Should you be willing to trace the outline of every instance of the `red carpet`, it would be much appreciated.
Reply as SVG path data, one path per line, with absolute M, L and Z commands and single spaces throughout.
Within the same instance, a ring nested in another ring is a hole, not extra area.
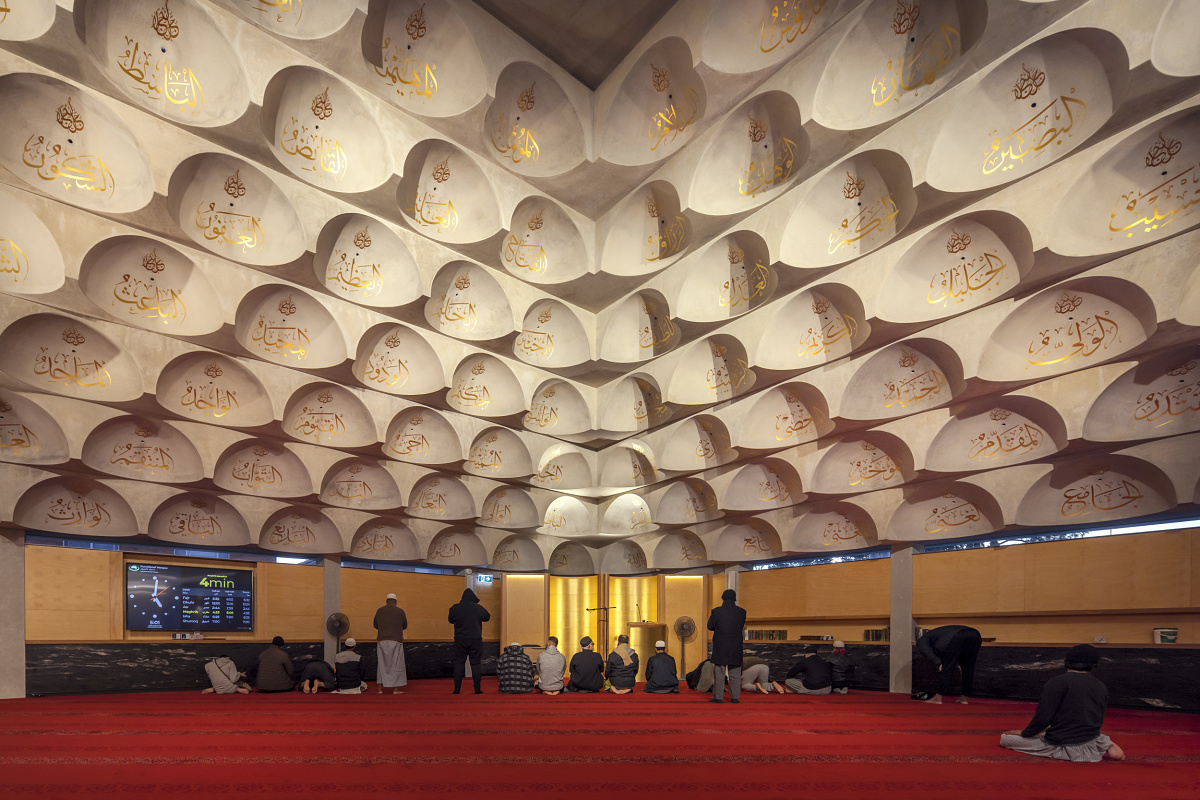
M 997 747 L 999 732 L 1026 724 L 1033 704 L 980 700 L 969 706 L 921 704 L 901 696 L 865 692 L 819 697 L 745 695 L 741 705 L 716 705 L 688 690 L 678 695 L 499 695 L 494 678 L 484 680 L 485 694 L 452 696 L 448 680 L 415 681 L 402 696 L 280 695 L 217 696 L 195 693 L 157 693 L 0 701 L 0 798 L 228 798 L 393 797 L 450 798 L 472 793 L 492 799 L 550 797 L 802 798 L 816 791 L 829 798 L 921 798 L 1098 800 L 1200 798 L 1200 716 L 1111 709 L 1104 729 L 1130 756 L 1125 763 L 1073 764 L 1022 756 Z

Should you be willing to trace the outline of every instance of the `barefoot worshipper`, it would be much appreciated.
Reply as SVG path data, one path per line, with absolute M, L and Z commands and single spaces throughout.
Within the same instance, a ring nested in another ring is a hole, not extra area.
M 374 626 L 377 630 L 378 654 L 377 693 L 384 693 L 385 689 L 391 689 L 393 694 L 402 693 L 401 688 L 407 685 L 406 666 L 404 651 L 404 632 L 407 628 L 407 619 L 404 610 L 397 605 L 397 596 L 390 592 L 385 599 L 385 605 L 377 610 L 374 619 Z

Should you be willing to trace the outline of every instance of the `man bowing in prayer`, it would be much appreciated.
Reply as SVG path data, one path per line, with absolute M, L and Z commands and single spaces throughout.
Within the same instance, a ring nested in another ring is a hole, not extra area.
M 400 687 L 406 686 L 406 668 L 403 644 L 403 633 L 407 627 L 406 613 L 397 604 L 396 594 L 390 592 L 386 598 L 386 604 L 377 610 L 374 619 L 374 626 L 377 630 L 378 651 L 378 667 L 377 671 L 378 693 L 384 693 L 385 687 L 392 689 L 393 694 L 402 693 Z

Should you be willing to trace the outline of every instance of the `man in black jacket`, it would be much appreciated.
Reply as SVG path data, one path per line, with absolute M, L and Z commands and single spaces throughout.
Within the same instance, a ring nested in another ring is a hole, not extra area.
M 617 646 L 609 655 L 606 668 L 606 672 L 611 686 L 610 691 L 616 694 L 626 694 L 632 691 L 634 687 L 639 666 L 639 656 L 629 645 L 629 637 L 625 634 L 618 635 Z
M 454 687 L 453 694 L 459 694 L 465 671 L 465 662 L 469 657 L 475 694 L 482 694 L 481 684 L 482 624 L 490 620 L 490 613 L 481 605 L 479 600 L 471 589 L 465 589 L 462 595 L 461 601 L 449 609 L 448 621 L 454 625 L 454 662 L 453 667 Z
M 808 652 L 788 671 L 784 684 L 785 690 L 790 693 L 818 695 L 826 695 L 830 693 L 832 684 L 831 668 L 829 663 L 819 655 L 814 652 Z
M 714 666 L 713 696 L 710 702 L 721 703 L 723 699 L 725 679 L 729 678 L 732 703 L 738 703 L 740 698 L 743 633 L 746 619 L 746 611 L 736 605 L 736 591 L 727 588 L 722 594 L 722 605 L 712 610 L 707 627 L 713 634 L 711 660 Z
M 856 667 L 846 652 L 845 643 L 839 640 L 834 642 L 832 654 L 827 659 L 830 665 L 832 674 L 832 692 L 846 694 L 850 685 L 853 681 Z
M 968 703 L 966 698 L 973 693 L 973 682 L 976 660 L 982 644 L 982 639 L 978 630 L 963 625 L 947 625 L 927 631 L 916 643 L 919 653 L 938 667 L 939 673 L 936 693 L 925 702 L 941 704 L 944 697 L 953 687 L 956 668 L 961 666 L 962 676 L 962 693 L 957 701 L 962 704 Z
M 650 693 L 679 693 L 679 681 L 675 659 L 666 652 L 666 642 L 661 640 L 655 643 L 656 652 L 647 662 L 645 675 L 646 681 L 643 691 Z
M 566 691 L 591 693 L 600 691 L 603 687 L 604 681 L 604 661 L 600 655 L 594 652 L 594 642 L 589 636 L 585 636 L 580 642 L 581 651 L 577 653 L 572 657 L 569 668 L 570 681 Z
M 367 687 L 361 662 L 361 656 L 355 651 L 356 643 L 355 638 L 347 638 L 344 644 L 346 648 L 335 656 L 335 669 L 337 684 L 337 692 L 344 694 L 361 694 Z

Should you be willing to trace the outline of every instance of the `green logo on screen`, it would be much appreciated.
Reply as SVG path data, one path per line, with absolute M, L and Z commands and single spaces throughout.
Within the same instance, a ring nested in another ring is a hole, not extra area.
M 130 570 L 128 571 L 139 571 L 140 569 L 139 565 L 129 565 L 128 569 Z

